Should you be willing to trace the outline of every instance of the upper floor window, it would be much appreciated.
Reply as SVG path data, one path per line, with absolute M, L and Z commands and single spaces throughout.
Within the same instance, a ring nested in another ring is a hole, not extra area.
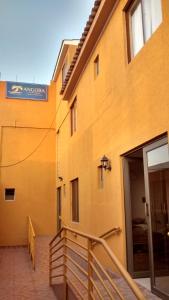
M 162 21 L 162 9 L 161 0 L 134 0 L 136 1 L 132 1 L 131 5 L 127 11 L 129 36 L 129 59 L 130 59 L 136 55 L 144 45 L 161 23 Z
M 69 68 L 67 62 L 65 62 L 62 68 L 62 85 L 64 83 L 68 69 Z
M 75 134 L 73 133 L 76 132 L 77 128 L 77 97 L 75 97 L 75 98 L 72 105 L 71 104 L 70 111 L 70 116 L 71 120 L 70 118 L 71 126 L 71 135 Z
M 97 55 L 94 61 L 94 75 L 96 78 L 99 74 L 99 55 Z

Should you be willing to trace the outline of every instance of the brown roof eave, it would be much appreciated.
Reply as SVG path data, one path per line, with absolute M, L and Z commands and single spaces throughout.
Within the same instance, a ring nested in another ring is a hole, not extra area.
M 61 91 L 61 94 L 63 94 L 63 100 L 69 100 L 74 90 L 82 72 L 83 72 L 85 66 L 93 50 L 95 45 L 101 34 L 104 29 L 105 24 L 106 24 L 109 19 L 109 17 L 120 0 L 102 0 L 97 15 L 92 24 L 88 34 L 85 40 L 76 62 L 70 77 L 68 81 Z

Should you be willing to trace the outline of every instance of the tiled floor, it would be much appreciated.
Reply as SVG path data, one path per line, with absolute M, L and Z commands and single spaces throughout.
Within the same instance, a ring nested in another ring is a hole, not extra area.
M 56 296 L 54 294 L 52 288 L 49 287 L 48 280 L 48 267 L 49 263 L 48 256 L 48 244 L 51 238 L 45 237 L 43 238 L 37 238 L 37 252 L 36 269 L 37 270 L 33 271 L 30 259 L 28 255 L 28 251 L 26 247 L 0 247 L 0 300 L 56 300 Z
M 141 285 L 142 286 L 143 286 L 149 290 L 151 291 L 151 287 L 150 278 L 137 278 L 139 279 L 135 279 L 135 282 Z

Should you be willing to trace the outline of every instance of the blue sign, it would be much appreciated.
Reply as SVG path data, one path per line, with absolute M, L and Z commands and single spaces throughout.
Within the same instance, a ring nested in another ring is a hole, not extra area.
M 6 85 L 6 96 L 7 98 L 18 99 L 26 99 L 43 101 L 47 101 L 48 99 L 48 87 L 47 85 L 35 84 L 26 83 L 14 82 L 7 82 Z

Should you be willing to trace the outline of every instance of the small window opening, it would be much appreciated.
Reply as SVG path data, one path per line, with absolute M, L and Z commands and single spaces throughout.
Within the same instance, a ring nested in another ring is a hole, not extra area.
M 96 78 L 99 74 L 99 55 L 97 55 L 94 61 L 94 75 Z
M 62 69 L 62 86 L 64 82 L 69 68 L 69 66 L 67 62 L 68 61 L 66 61 L 63 66 Z
M 6 188 L 5 191 L 5 200 L 11 201 L 15 199 L 15 189 L 13 188 Z

